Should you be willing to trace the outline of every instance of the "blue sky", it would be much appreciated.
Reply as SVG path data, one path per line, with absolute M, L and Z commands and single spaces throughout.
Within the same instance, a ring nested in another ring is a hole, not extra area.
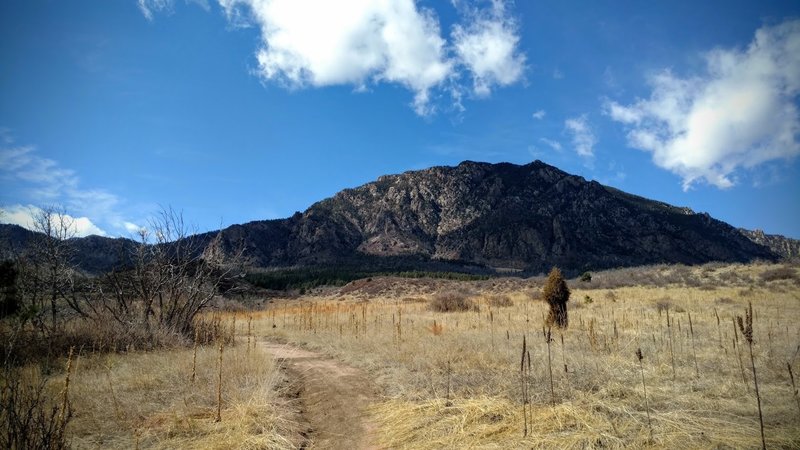
M 286 217 L 342 189 L 357 186 L 387 174 L 470 160 L 524 164 L 536 159 L 632 193 L 708 213 L 733 225 L 800 238 L 800 104 L 800 6 L 794 1 L 626 1 L 384 1 L 320 2 L 293 0 L 155 0 L 81 1 L 8 0 L 0 3 L 0 204 L 2 221 L 26 224 L 32 207 L 59 204 L 75 219 L 79 234 L 129 235 L 161 206 L 174 206 L 201 231 L 253 220 Z

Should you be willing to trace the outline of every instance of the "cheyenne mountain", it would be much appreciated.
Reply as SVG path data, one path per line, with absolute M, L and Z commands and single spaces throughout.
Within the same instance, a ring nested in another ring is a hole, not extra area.
M 678 263 L 693 264 L 711 261 L 746 261 L 759 258 L 774 259 L 777 255 L 766 247 L 753 242 L 736 229 L 707 215 L 639 197 L 569 174 L 539 161 L 521 166 L 507 163 L 493 164 L 466 161 L 455 167 L 439 167 L 386 176 L 357 188 L 344 190 L 287 219 L 254 222 L 228 227 L 222 231 L 222 251 L 228 251 L 243 245 L 251 265 L 262 267 L 317 266 L 346 265 L 360 268 L 407 267 L 427 269 L 450 266 L 542 272 L 555 265 L 572 272 L 584 270 L 658 263 Z
M 635 196 L 564 172 L 539 161 L 524 165 L 464 162 L 455 167 L 438 167 L 386 176 L 355 189 L 346 189 L 289 218 L 234 225 L 221 230 L 221 238 L 208 250 L 231 252 L 241 248 L 249 265 L 262 268 L 345 267 L 363 271 L 396 270 L 460 270 L 482 272 L 517 270 L 538 273 L 557 265 L 571 274 L 586 270 L 660 263 L 696 264 L 712 261 L 747 261 L 755 259 L 772 259 L 797 253 L 798 241 L 735 228 L 708 215 Z M 135 245 L 131 240 L 92 237 L 73 240 L 77 264 L 90 271 L 106 270 L 125 259 L 125 249 Z M 4 225 L 1 230 L 6 251 L 10 240 L 18 247 L 27 231 Z M 193 236 L 212 246 L 214 232 Z

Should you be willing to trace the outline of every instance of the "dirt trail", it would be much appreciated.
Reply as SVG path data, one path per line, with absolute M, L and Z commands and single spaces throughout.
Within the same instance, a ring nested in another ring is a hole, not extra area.
M 366 417 L 366 408 L 376 397 L 374 387 L 360 371 L 321 354 L 290 345 L 265 341 L 259 343 L 278 363 L 296 385 L 301 405 L 300 415 L 309 425 L 307 448 L 324 449 L 377 449 L 374 443 L 374 428 Z

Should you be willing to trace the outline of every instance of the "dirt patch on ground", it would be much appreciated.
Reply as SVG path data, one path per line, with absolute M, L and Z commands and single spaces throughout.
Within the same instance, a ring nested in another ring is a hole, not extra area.
M 367 408 L 376 398 L 375 388 L 360 371 L 321 354 L 290 345 L 266 341 L 259 343 L 278 363 L 296 385 L 300 408 L 299 414 L 308 427 L 304 448 L 331 449 L 375 449 L 374 427 L 367 418 Z

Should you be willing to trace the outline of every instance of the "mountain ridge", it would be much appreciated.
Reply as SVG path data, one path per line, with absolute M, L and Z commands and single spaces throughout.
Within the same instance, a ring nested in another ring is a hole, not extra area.
M 193 236 L 217 251 L 231 253 L 241 247 L 250 266 L 265 269 L 337 266 L 374 269 L 497 271 L 521 271 L 537 273 L 558 265 L 568 272 L 662 263 L 698 264 L 713 261 L 736 262 L 792 256 L 800 249 L 800 241 L 735 228 L 704 213 L 637 196 L 566 172 L 537 160 L 524 165 L 465 161 L 456 166 L 439 166 L 383 176 L 357 187 L 345 189 L 285 219 L 264 220 L 232 225 L 219 231 L 220 239 L 213 239 L 217 231 Z M 123 249 L 134 241 L 114 244 L 115 238 L 86 238 L 79 252 L 95 254 L 80 257 L 94 272 L 125 261 L 123 257 L 110 257 L 108 247 Z

